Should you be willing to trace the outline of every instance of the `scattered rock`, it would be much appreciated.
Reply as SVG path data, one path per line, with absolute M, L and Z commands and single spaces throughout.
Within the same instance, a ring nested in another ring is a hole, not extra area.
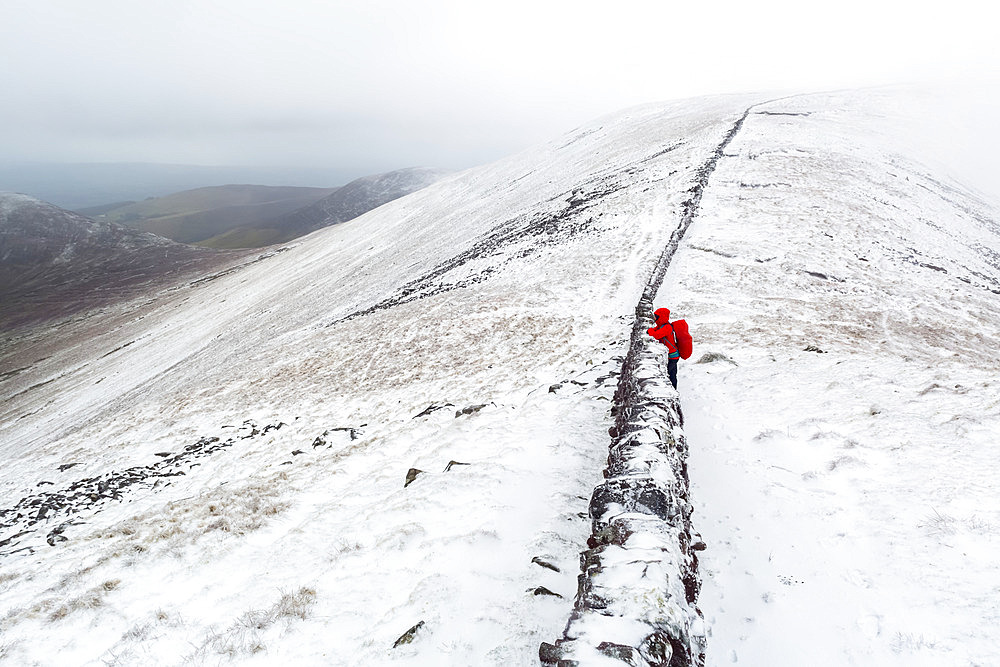
M 56 527 L 47 535 L 46 542 L 51 546 L 55 546 L 56 543 L 68 541 L 68 538 L 63 535 L 67 524 L 63 524 Z
M 531 592 L 535 596 L 543 595 L 552 596 L 560 598 L 563 598 L 563 596 L 559 594 L 554 592 L 543 586 L 539 586 L 532 589 L 532 588 L 527 589 L 527 592 Z
M 467 466 L 472 464 L 460 462 L 453 460 L 451 460 L 447 465 L 443 472 L 449 472 L 452 467 L 456 465 L 463 466 Z
M 531 562 L 540 566 L 547 569 L 557 572 L 561 571 L 558 567 L 551 563 L 542 559 L 537 556 L 532 558 Z
M 809 345 L 804 348 L 804 351 L 810 352 L 821 353 L 826 353 L 825 351 L 814 345 Z
M 298 450 L 298 449 L 291 452 L 291 455 L 295 456 L 300 455 L 304 453 L 302 450 Z
M 455 417 L 459 417 L 463 415 L 470 415 L 475 413 L 486 407 L 490 404 L 478 404 L 466 407 L 456 412 Z
M 425 409 L 421 412 L 413 417 L 412 419 L 414 419 L 428 415 L 435 411 L 443 409 L 447 407 L 454 407 L 454 405 L 450 403 L 440 404 L 442 405 L 431 404 Z
M 407 473 L 404 485 L 404 489 L 405 488 L 416 479 L 417 475 L 425 473 L 422 470 L 414 468 L 410 468 Z
M 357 427 L 337 427 L 326 430 L 312 442 L 312 448 L 316 448 L 322 446 L 332 447 L 332 443 L 327 440 L 327 436 L 335 432 L 348 432 L 351 441 L 358 439 L 364 433 L 360 430 L 368 424 L 363 424 Z
M 42 486 L 49 485 L 53 485 L 54 483 L 49 481 L 43 480 L 42 479 L 36 486 L 40 487 Z
M 724 354 L 716 352 L 710 352 L 705 354 L 694 363 L 698 364 L 713 363 L 719 361 L 723 361 L 731 364 L 735 366 L 739 365 L 731 358 Z
M 402 645 L 409 644 L 414 640 L 416 633 L 426 624 L 422 620 L 413 626 L 397 639 L 393 644 L 393 648 L 396 648 Z
M 562 387 L 562 383 L 558 383 L 550 386 L 548 390 L 548 393 L 556 393 L 556 391 Z
M 829 276 L 825 274 L 819 272 L 809 271 L 807 270 L 803 272 L 811 276 L 821 279 L 825 280 L 829 280 Z
M 539 659 L 544 667 L 557 667 L 562 664 L 572 662 L 570 661 L 564 661 L 563 657 L 565 653 L 561 647 L 547 642 L 542 642 L 539 647 Z
M 674 655 L 673 640 L 663 632 L 657 631 L 646 637 L 639 647 L 639 651 L 642 657 L 650 663 L 654 665 L 666 665 L 670 664 Z M 684 660 L 679 664 L 692 664 L 691 656 L 686 656 L 689 660 Z M 679 657 L 684 656 L 685 651 L 681 651 Z
M 368 424 L 362 424 L 357 427 L 339 427 L 333 428 L 328 432 L 334 432 L 343 431 L 348 432 L 351 441 L 358 439 L 364 433 L 360 430 Z
M 597 650 L 604 655 L 635 667 L 641 664 L 641 658 L 637 649 L 631 646 L 609 642 L 602 642 L 597 646 Z
M 164 479 L 187 474 L 182 468 L 198 465 L 195 460 L 232 446 L 236 443 L 235 437 L 222 442 L 219 437 L 206 437 L 184 447 L 180 453 L 158 452 L 159 460 L 148 465 L 110 471 L 98 476 L 78 479 L 63 486 L 24 497 L 11 507 L 0 507 L 0 530 L 7 532 L 18 531 L 18 536 L 30 533 L 39 522 L 54 522 L 57 518 L 76 514 L 84 510 L 99 511 L 101 505 L 110 501 L 126 499 L 126 494 L 135 487 L 154 488 L 169 485 Z M 62 540 L 60 530 L 48 534 L 47 539 L 51 544 Z M 60 473 L 80 465 L 79 461 L 58 465 Z M 250 421 L 244 427 L 259 432 Z M 38 486 L 55 486 L 52 482 L 44 481 Z M 271 426 L 269 430 L 280 428 L 279 424 Z
M 711 248 L 704 247 L 693 245 L 688 246 L 693 249 L 701 251 L 718 255 L 727 258 L 735 258 L 736 255 Z M 740 186 L 743 187 L 748 187 L 747 184 L 741 183 Z
M 278 424 L 270 424 L 265 426 L 261 432 L 262 435 L 267 433 L 272 430 L 278 430 L 282 427 L 288 425 L 283 422 L 279 422 Z

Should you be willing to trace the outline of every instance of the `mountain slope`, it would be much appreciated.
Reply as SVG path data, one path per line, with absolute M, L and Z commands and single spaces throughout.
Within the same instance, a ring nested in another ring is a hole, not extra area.
M 24 195 L 0 193 L 0 330 L 6 330 L 94 308 L 144 292 L 172 277 L 208 268 L 233 259 L 233 255 L 200 250 L 105 221 L 96 221 Z
M 243 265 L 106 312 L 100 330 L 83 322 L 30 332 L 3 347 L 0 407 L 0 590 L 1 658 L 16 663 L 139 663 L 536 665 L 539 642 L 557 639 L 566 627 L 589 526 L 586 506 L 607 459 L 611 400 L 639 298 L 696 185 L 707 178 L 699 209 L 671 262 L 657 300 L 691 323 L 696 352 L 680 376 L 697 527 L 709 545 L 701 557 L 709 664 L 989 664 L 998 660 L 993 590 L 1000 587 L 991 542 L 1000 514 L 995 500 L 996 362 L 987 345 L 998 333 L 995 210 L 901 157 L 878 139 L 894 100 L 866 94 L 788 98 L 713 98 L 641 107 L 600 119 L 548 145 L 460 174 Z M 750 113 L 709 176 L 701 171 L 748 108 Z
M 710 547 L 700 558 L 705 585 L 699 603 L 712 628 L 709 665 L 990 664 L 998 662 L 996 591 L 1000 584 L 995 538 L 1000 516 L 995 484 L 1000 360 L 994 348 L 1000 332 L 1000 215 L 996 208 L 906 157 L 906 144 L 886 142 L 909 100 L 890 94 L 870 91 L 797 97 L 755 107 L 714 175 L 699 216 L 669 270 L 659 298 L 689 320 L 701 353 L 714 352 L 731 359 L 683 366 L 680 378 L 689 444 L 694 520 Z
M 335 192 L 337 188 L 319 188 L 251 185 L 226 185 L 193 189 L 129 204 L 108 211 L 104 214 L 107 220 L 184 243 L 198 243 L 227 232 L 231 229 L 263 223 L 311 204 Z
M 315 203 L 255 226 L 244 225 L 202 242 L 206 247 L 223 248 L 256 247 L 289 241 L 323 227 L 347 221 L 388 202 L 416 191 L 442 178 L 447 172 L 422 168 L 411 168 L 359 178 L 349 183 Z
M 429 664 L 525 664 L 536 659 L 538 643 L 559 635 L 570 609 L 580 546 L 587 536 L 586 498 L 600 476 L 618 356 L 624 352 L 635 303 L 674 225 L 696 173 L 746 106 L 737 98 L 636 109 L 502 162 L 450 177 L 347 223 L 318 231 L 288 250 L 231 273 L 163 295 L 137 317 L 128 311 L 107 314 L 108 330 L 82 343 L 72 329 L 20 342 L 3 360 L 22 372 L 3 381 L 0 434 L 6 463 L 0 486 L 4 508 L 36 507 L 4 514 L 5 634 L 17 659 L 49 659 L 26 639 L 57 623 L 61 659 L 80 662 L 118 654 L 177 662 L 194 651 L 208 661 L 229 651 L 212 639 L 219 633 L 236 640 L 246 611 L 277 609 L 285 592 L 306 604 L 305 618 L 287 617 L 290 642 L 275 635 L 279 628 L 255 630 L 271 661 L 357 665 L 399 660 Z M 111 581 L 96 612 L 57 603 L 52 587 L 62 579 L 74 582 L 58 597 L 72 601 Z M 393 650 L 395 639 L 423 619 L 422 638 Z M 149 624 L 148 641 L 120 640 L 124 632 Z M 253 647 L 237 641 L 233 659 L 252 659 Z M 27 579 L 37 557 L 49 563 L 47 573 Z M 103 628 L 85 635 L 72 630 L 80 622 Z M 404 488 L 409 468 L 426 471 Z M 532 562 L 533 557 L 556 565 L 559 573 Z M 541 586 L 565 597 L 531 594 Z

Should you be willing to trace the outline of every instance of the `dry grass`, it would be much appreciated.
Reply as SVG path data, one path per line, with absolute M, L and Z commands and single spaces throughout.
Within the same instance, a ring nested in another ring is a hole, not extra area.
M 108 593 L 118 588 L 120 579 L 108 580 L 78 596 L 59 605 L 59 598 L 48 598 L 37 606 L 37 613 L 47 613 L 49 622 L 59 621 L 74 612 L 83 609 L 95 609 L 104 605 L 104 599 Z
M 163 507 L 136 516 L 88 536 L 89 540 L 114 543 L 109 552 L 112 557 L 132 557 L 151 550 L 177 550 L 197 542 L 205 536 L 213 534 L 246 535 L 264 526 L 269 519 L 279 514 L 291 505 L 283 497 L 287 474 L 283 472 L 269 479 L 252 481 L 244 486 L 224 485 L 194 497 L 170 502 Z
M 185 660 L 185 664 L 203 664 L 210 661 L 213 656 L 225 656 L 232 660 L 257 654 L 266 651 L 265 632 L 280 621 L 302 620 L 308 616 L 309 610 L 316 600 L 316 592 L 313 588 L 303 587 L 293 593 L 282 593 L 279 599 L 268 608 L 249 610 L 236 619 L 231 625 L 222 632 L 210 631 L 203 642 Z

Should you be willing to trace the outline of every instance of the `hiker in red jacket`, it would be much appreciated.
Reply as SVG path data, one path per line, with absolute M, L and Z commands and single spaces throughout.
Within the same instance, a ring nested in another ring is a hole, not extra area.
M 674 388 L 677 389 L 677 369 L 678 359 L 688 359 L 692 353 L 692 342 L 687 323 L 683 320 L 676 320 L 673 324 L 669 322 L 670 309 L 664 308 L 654 310 L 655 326 L 648 329 L 648 333 L 666 346 L 669 350 L 668 369 L 668 376 Z

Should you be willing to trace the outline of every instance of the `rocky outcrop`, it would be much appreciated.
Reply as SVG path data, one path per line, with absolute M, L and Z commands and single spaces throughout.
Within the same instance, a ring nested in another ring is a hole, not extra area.
M 169 484 L 170 478 L 185 475 L 199 464 L 198 460 L 229 448 L 241 441 L 253 439 L 286 426 L 282 421 L 260 427 L 251 420 L 246 420 L 234 435 L 224 440 L 216 436 L 204 437 L 176 452 L 162 452 L 154 453 L 161 459 L 148 465 L 135 466 L 77 480 L 53 490 L 22 497 L 13 507 L 0 507 L 0 557 L 21 549 L 14 549 L 22 539 L 44 525 L 59 522 L 48 534 L 46 540 L 50 546 L 68 539 L 63 533 L 67 527 L 77 522 L 73 517 L 87 511 L 95 511 L 112 501 L 122 501 L 127 493 L 138 488 L 157 488 L 162 484 Z M 64 472 L 81 464 L 74 462 L 60 465 L 57 470 Z M 50 486 L 53 482 L 41 482 L 39 486 Z M 23 547 L 31 553 L 34 547 Z

